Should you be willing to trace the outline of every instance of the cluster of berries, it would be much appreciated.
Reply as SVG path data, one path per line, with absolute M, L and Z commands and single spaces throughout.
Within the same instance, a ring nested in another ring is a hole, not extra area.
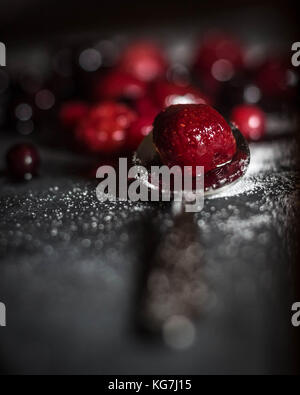
M 207 36 L 195 52 L 194 61 L 189 71 L 189 83 L 185 79 L 173 81 L 167 78 L 167 73 L 171 66 L 161 48 L 150 42 L 134 42 L 122 51 L 116 65 L 93 81 L 91 89 L 94 102 L 91 106 L 83 101 L 71 101 L 63 104 L 60 113 L 61 123 L 65 129 L 72 131 L 75 140 L 88 151 L 108 155 L 118 154 L 122 152 L 129 152 L 137 148 L 142 139 L 150 132 L 156 115 L 166 107 L 176 104 L 207 104 L 212 105 L 226 115 L 228 119 L 236 124 L 248 140 L 259 140 L 264 136 L 266 128 L 266 116 L 260 104 L 263 99 L 268 102 L 291 97 L 295 94 L 289 65 L 277 58 L 261 61 L 259 54 L 244 48 L 242 44 L 234 38 L 225 34 L 215 33 Z M 228 110 L 228 103 L 232 104 Z
M 75 95 L 77 99 L 57 100 L 59 111 L 56 104 L 54 113 L 59 115 L 60 128 L 68 132 L 64 134 L 68 140 L 76 143 L 79 149 L 106 158 L 132 153 L 153 128 L 154 121 L 159 113 L 170 106 L 180 104 L 204 105 L 200 111 L 207 127 L 217 130 L 219 126 L 208 123 L 219 121 L 210 105 L 217 109 L 239 128 L 247 139 L 256 141 L 262 139 L 266 132 L 266 112 L 272 103 L 293 103 L 299 78 L 288 62 L 277 57 L 263 59 L 259 50 L 245 47 L 233 37 L 226 34 L 210 33 L 202 41 L 193 53 L 191 66 L 185 69 L 183 75 L 177 74 L 175 78 L 170 77 L 173 66 L 165 52 L 157 44 L 147 41 L 134 41 L 122 50 L 113 66 L 103 68 L 94 73 L 89 73 L 95 65 L 95 52 L 85 51 L 84 55 L 90 57 L 88 65 L 82 55 L 79 62 L 87 69 L 85 75 L 94 74 L 88 85 L 88 97 Z M 193 126 L 195 118 L 195 108 L 187 106 L 183 114 L 177 109 L 167 129 L 177 123 L 174 135 L 167 133 L 156 137 L 161 149 L 161 154 L 169 165 L 175 162 L 171 159 L 170 147 L 186 146 L 185 138 L 193 140 L 191 133 L 179 125 L 188 124 Z M 8 156 L 9 167 L 15 175 L 27 178 L 34 174 L 39 161 L 35 149 L 30 145 L 16 147 Z M 211 167 L 231 156 L 235 148 L 226 122 L 223 142 L 218 138 L 214 145 L 224 146 L 224 152 L 215 153 L 213 143 L 203 155 L 207 159 L 207 168 Z M 20 123 L 31 126 L 31 106 L 18 105 L 16 111 Z M 48 91 L 43 91 L 43 97 L 39 93 L 37 104 L 44 109 L 48 108 L 53 109 L 54 100 Z M 82 73 L 71 77 L 78 88 L 85 79 Z M 66 84 L 55 84 L 59 91 L 55 93 L 57 99 Z M 163 122 L 170 118 L 163 115 L 159 118 Z M 158 119 L 155 124 L 158 131 L 160 122 Z M 214 140 L 211 133 L 206 139 Z M 188 147 L 185 152 L 193 156 Z M 172 136 L 166 140 L 165 135 Z M 175 116 L 179 121 L 173 121 Z

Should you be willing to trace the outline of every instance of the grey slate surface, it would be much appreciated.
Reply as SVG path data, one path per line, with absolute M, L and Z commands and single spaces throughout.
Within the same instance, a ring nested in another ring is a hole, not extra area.
M 145 285 L 140 275 L 147 264 L 147 255 L 172 224 L 169 205 L 122 202 L 102 203 L 97 201 L 95 193 L 96 182 L 71 175 L 68 169 L 82 166 L 83 159 L 74 155 L 42 149 L 43 166 L 41 176 L 28 184 L 14 184 L 2 175 L 0 182 L 0 299 L 7 306 L 7 328 L 0 328 L 0 361 L 4 371 L 11 373 L 85 373 L 108 374 L 187 374 L 214 373 L 288 373 L 294 370 L 293 355 L 296 347 L 290 322 L 290 308 L 293 301 L 293 278 L 292 253 L 295 240 L 295 186 L 297 176 L 291 153 L 293 140 L 263 143 L 251 147 L 253 157 L 260 166 L 254 167 L 239 195 L 207 200 L 203 212 L 195 214 L 194 222 L 199 232 L 199 244 L 204 251 L 202 263 L 210 291 L 209 302 L 195 325 L 196 337 L 191 347 L 182 351 L 171 349 L 159 339 L 149 337 L 138 330 L 136 320 L 139 292 Z M 9 143 L 4 139 L 0 144 L 1 158 Z

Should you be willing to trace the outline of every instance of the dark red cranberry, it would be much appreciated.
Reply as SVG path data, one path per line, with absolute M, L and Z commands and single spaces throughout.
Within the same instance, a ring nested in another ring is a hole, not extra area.
M 94 95 L 97 100 L 110 99 L 116 99 L 125 98 L 135 100 L 145 95 L 146 94 L 147 84 L 144 82 L 127 73 L 118 70 L 114 70 L 103 77 L 95 84 L 95 93 Z
M 119 152 L 124 149 L 127 136 L 127 130 L 131 124 L 136 118 L 136 113 L 126 106 L 116 102 L 108 101 L 100 104 L 92 108 L 89 113 L 88 116 L 81 121 L 76 130 L 76 136 L 78 143 L 86 149 L 91 152 L 106 154 L 110 155 Z
M 37 175 L 40 163 L 40 158 L 37 150 L 32 144 L 18 144 L 14 146 L 8 151 L 6 159 L 7 161 L 7 168 L 10 175 L 15 178 L 25 180 L 30 180 L 32 177 Z
M 235 73 L 243 67 L 244 51 L 241 44 L 233 37 L 227 34 L 219 33 L 212 33 L 207 36 L 201 44 L 196 54 L 194 69 L 196 73 L 202 81 L 205 91 L 212 95 L 216 95 L 220 87 L 220 83 L 228 81 L 234 77 Z
M 236 143 L 230 127 L 225 120 L 216 110 L 209 106 L 204 104 L 181 104 L 168 107 L 155 118 L 153 133 L 153 141 L 161 157 L 163 163 L 169 166 L 177 165 L 182 166 L 204 166 L 205 173 L 231 160 L 236 151 Z M 195 167 L 192 172 L 195 174 Z
M 234 123 L 242 133 L 247 140 L 258 140 L 262 138 L 265 133 L 265 129 L 266 119 L 265 113 L 258 107 L 253 105 L 239 105 L 241 106 L 236 106 L 233 110 L 230 118 L 232 123 Z
M 89 106 L 84 102 L 80 101 L 73 101 L 71 102 L 67 102 L 62 105 L 60 110 L 59 117 L 61 123 L 65 130 L 74 130 L 75 128 L 83 118 L 87 116 L 89 110 Z
M 290 60 L 286 61 L 285 59 L 276 58 L 267 60 L 259 69 L 256 78 L 256 82 L 263 94 L 265 96 L 269 99 L 281 99 L 292 98 L 296 95 L 296 91 L 297 87 L 298 77 L 295 70 L 291 65 Z
M 222 72 L 225 72 L 226 66 L 224 62 L 222 70 L 222 63 L 220 62 L 220 67 L 215 70 L 214 69 L 216 66 L 216 62 L 220 61 L 224 60 L 229 63 L 233 70 L 238 70 L 243 64 L 244 51 L 239 41 L 227 34 L 221 33 L 213 33 L 206 36 L 204 40 L 201 44 L 196 56 L 196 66 L 200 72 L 204 71 L 208 71 L 212 73 L 217 72 L 217 77 L 219 72 L 220 77 L 222 77 Z M 224 73 L 224 78 L 226 77 Z
M 164 55 L 162 51 L 158 46 L 151 42 L 145 41 L 136 42 L 127 47 L 121 56 L 119 64 L 120 68 L 124 71 L 130 74 L 139 80 L 148 82 L 158 78 L 164 75 L 167 68 L 167 64 Z
M 161 109 L 155 104 L 152 98 L 148 95 L 141 98 L 135 102 L 135 107 L 139 115 L 143 117 L 152 118 L 153 122 L 156 116 L 157 116 Z
M 153 117 L 143 116 L 141 116 L 135 121 L 131 124 L 128 130 L 128 135 L 126 144 L 128 149 L 128 150 L 132 151 L 136 149 L 138 149 L 137 148 L 144 138 L 146 136 L 150 133 L 153 127 Z

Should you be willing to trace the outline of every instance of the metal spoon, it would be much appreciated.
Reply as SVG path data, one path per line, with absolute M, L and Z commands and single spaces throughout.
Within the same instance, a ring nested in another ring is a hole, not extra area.
M 203 249 L 200 245 L 199 230 L 193 219 L 193 213 L 187 213 L 184 209 L 184 200 L 178 202 L 172 201 L 173 226 L 160 241 L 149 264 L 149 268 L 146 278 L 146 282 L 140 302 L 140 317 L 144 328 L 162 334 L 171 330 L 175 330 L 189 331 L 193 328 L 193 322 L 202 312 L 207 301 L 208 289 L 203 273 Z M 239 130 L 231 124 L 232 131 L 236 141 L 237 150 L 231 161 L 206 174 L 204 178 L 204 196 L 212 196 L 229 188 L 241 179 L 246 173 L 250 160 L 250 150 L 247 142 Z M 134 155 L 134 163 L 141 165 L 149 169 L 153 165 L 160 165 L 160 159 L 152 141 L 152 134 L 149 134 L 143 141 Z M 140 178 L 141 182 L 149 184 L 147 180 Z

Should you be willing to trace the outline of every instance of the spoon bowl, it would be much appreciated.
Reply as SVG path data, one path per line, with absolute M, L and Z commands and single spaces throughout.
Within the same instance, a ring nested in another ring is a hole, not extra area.
M 236 152 L 231 161 L 204 174 L 204 196 L 211 196 L 222 192 L 230 187 L 240 180 L 245 174 L 250 162 L 250 152 L 248 143 L 238 128 L 233 125 L 231 125 L 232 132 L 236 141 Z M 133 159 L 134 164 L 142 166 L 146 168 L 148 173 L 152 166 L 161 166 L 162 163 L 153 143 L 152 131 L 142 142 L 135 153 Z M 158 189 L 159 187 L 151 183 L 151 180 L 142 176 L 138 176 L 139 181 L 149 188 Z

